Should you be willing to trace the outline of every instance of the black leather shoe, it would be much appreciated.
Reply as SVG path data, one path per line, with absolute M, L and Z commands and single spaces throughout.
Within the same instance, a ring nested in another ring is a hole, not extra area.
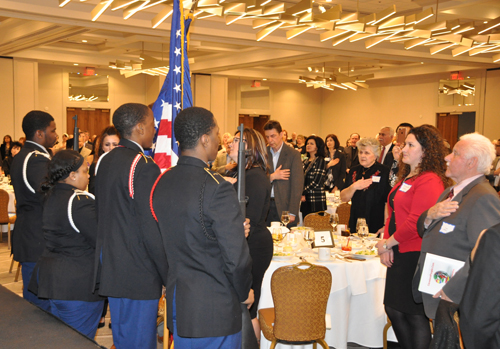
M 98 328 L 103 328 L 105 326 L 105 322 L 99 322 L 98 324 Z
M 112 329 L 112 323 L 110 322 L 108 326 L 109 326 L 110 329 Z

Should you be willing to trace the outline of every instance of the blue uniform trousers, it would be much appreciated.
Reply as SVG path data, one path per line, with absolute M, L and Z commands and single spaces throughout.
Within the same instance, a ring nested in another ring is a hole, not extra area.
M 85 301 L 69 300 L 56 300 L 50 299 L 50 312 L 72 327 L 91 339 L 94 339 L 101 316 L 104 304 L 104 301 L 89 302 Z
M 46 311 L 50 311 L 50 305 L 48 300 L 39 298 L 33 293 L 28 290 L 28 286 L 36 263 L 32 262 L 21 262 L 21 270 L 23 282 L 23 298 L 32 303 L 36 305 Z
M 117 349 L 134 349 L 138 348 L 145 349 L 157 349 L 156 338 L 156 325 L 159 300 L 135 300 L 124 298 L 116 298 L 108 297 L 112 324 L 113 341 Z
M 173 317 L 173 323 L 174 329 L 173 333 L 174 339 L 174 347 L 177 349 L 241 349 L 242 339 L 242 331 L 231 335 L 219 337 L 191 338 L 184 337 L 180 337 L 177 333 L 176 316 L 176 294 L 174 290 L 173 307 L 172 305 Z M 196 314 L 192 314 L 192 316 L 196 316 Z

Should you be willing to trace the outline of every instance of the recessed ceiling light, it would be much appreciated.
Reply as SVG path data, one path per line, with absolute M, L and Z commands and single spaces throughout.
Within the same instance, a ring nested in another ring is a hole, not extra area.
M 482 22 L 485 24 L 486 24 L 489 22 L 487 21 Z
M 264 78 L 261 80 L 266 81 L 267 81 L 267 78 Z
M 74 63 L 74 66 L 78 66 L 79 64 L 78 63 Z
M 87 43 L 89 41 L 86 40 L 82 40 L 83 43 Z
M 422 64 L 424 64 L 424 62 L 419 62 Z

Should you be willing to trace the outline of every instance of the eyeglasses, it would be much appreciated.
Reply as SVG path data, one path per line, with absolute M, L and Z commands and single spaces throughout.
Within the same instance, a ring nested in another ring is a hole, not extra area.
M 240 142 L 240 138 L 238 137 L 234 137 L 233 139 L 233 143 L 239 143 Z M 245 138 L 244 140 L 243 138 L 243 142 L 246 142 Z

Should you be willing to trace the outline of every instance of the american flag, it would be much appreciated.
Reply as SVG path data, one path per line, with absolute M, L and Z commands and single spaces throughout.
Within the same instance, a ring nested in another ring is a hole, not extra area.
M 169 71 L 159 95 L 152 108 L 155 119 L 155 125 L 156 133 L 152 150 L 154 155 L 154 159 L 162 171 L 176 165 L 179 154 L 179 150 L 176 141 L 173 127 L 175 118 L 181 110 L 192 106 L 192 101 L 191 82 L 189 64 L 187 54 L 187 35 L 191 19 L 184 19 L 183 10 L 179 0 L 174 0 L 171 28 L 169 62 Z

